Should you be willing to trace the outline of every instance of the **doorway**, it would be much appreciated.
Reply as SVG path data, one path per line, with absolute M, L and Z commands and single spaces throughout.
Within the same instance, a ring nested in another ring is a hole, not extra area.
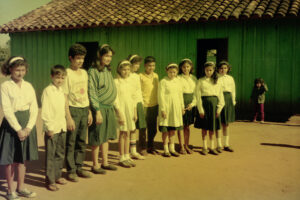
M 95 61 L 97 57 L 97 50 L 99 45 L 98 42 L 77 42 L 77 43 L 82 45 L 86 48 L 87 52 L 87 54 L 86 54 L 83 66 L 84 69 L 88 70 L 92 65 L 93 61 Z

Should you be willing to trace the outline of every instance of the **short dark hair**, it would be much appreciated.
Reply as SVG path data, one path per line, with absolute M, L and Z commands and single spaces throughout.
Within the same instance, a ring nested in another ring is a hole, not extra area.
M 20 56 L 11 56 L 10 58 L 6 60 L 6 61 L 1 67 L 1 71 L 3 74 L 3 75 L 7 76 L 11 74 L 10 71 L 11 68 L 14 68 L 20 66 L 25 66 L 27 72 L 28 68 L 28 66 L 29 66 L 26 59 L 24 57 Z
M 182 68 L 182 66 L 186 63 L 188 63 L 191 67 L 190 74 L 194 73 L 193 72 L 193 64 L 191 60 L 189 59 L 183 59 L 179 64 L 179 74 L 182 74 L 183 73 Z
M 225 60 L 221 61 L 218 65 L 217 68 L 218 72 L 220 68 L 224 65 L 226 65 L 228 68 L 228 74 L 231 70 L 231 65 L 226 61 Z
M 254 81 L 254 87 L 256 87 L 256 84 L 259 83 L 264 84 L 264 80 L 261 78 L 256 78 Z
M 67 74 L 66 71 L 65 67 L 61 65 L 58 64 L 58 65 L 53 66 L 51 69 L 51 76 L 60 75 L 65 75 Z
M 152 62 L 156 62 L 155 58 L 152 56 L 147 56 L 144 60 L 144 64 L 151 63 Z
M 84 55 L 84 57 L 87 53 L 87 52 L 86 48 L 83 45 L 76 43 L 77 44 L 73 44 L 69 49 L 68 56 L 71 56 L 73 58 L 77 55 Z

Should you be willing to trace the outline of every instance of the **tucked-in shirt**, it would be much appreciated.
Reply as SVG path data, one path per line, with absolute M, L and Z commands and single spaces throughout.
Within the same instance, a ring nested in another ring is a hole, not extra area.
M 67 75 L 65 79 L 65 82 L 63 86 L 64 92 L 68 97 L 68 100 L 69 106 L 81 108 L 87 107 L 89 106 L 88 91 L 87 92 L 88 86 L 88 77 L 87 72 L 83 69 L 78 69 L 79 73 L 69 68 L 65 71 L 67 71 Z
M 129 78 L 133 87 L 134 87 L 134 99 L 136 103 L 142 102 L 143 104 L 143 98 L 141 88 L 141 80 L 140 76 L 136 73 L 131 73 Z
M 216 96 L 218 99 L 217 109 L 217 113 L 220 113 L 225 104 L 224 100 L 223 89 L 222 91 L 222 86 L 219 80 L 218 79 L 217 83 L 214 83 L 212 78 L 203 77 L 198 80 L 195 90 L 195 92 L 197 103 L 197 107 L 199 111 L 200 114 L 205 114 L 204 109 L 202 103 L 202 96 Z
M 192 75 L 188 76 L 183 75 L 185 74 L 180 74 L 178 77 L 181 83 L 182 88 L 182 92 L 185 93 L 190 94 L 194 94 L 194 93 L 197 81 L 197 78 L 196 77 Z M 195 106 L 196 105 L 196 101 L 195 94 L 193 97 L 193 101 L 191 103 L 192 106 Z
M 254 103 L 258 103 L 261 104 L 265 103 L 265 92 L 268 91 L 268 88 L 266 84 L 262 85 L 260 88 L 254 87 L 252 91 L 251 98 L 252 99 Z
M 26 126 L 27 128 L 32 129 L 36 122 L 37 117 L 38 113 L 38 107 L 36 99 L 36 95 L 34 89 L 30 83 L 26 81 L 22 80 L 21 87 L 18 86 L 14 81 L 10 79 L 10 80 L 4 82 L 1 86 L 1 105 L 3 110 L 4 116 L 12 128 L 16 131 L 20 131 L 22 128 L 17 119 L 14 113 L 18 111 L 22 111 L 29 110 L 30 114 L 29 120 Z
M 222 84 L 222 88 L 223 92 L 230 92 L 232 96 L 232 101 L 234 106 L 236 103 L 236 92 L 235 83 L 233 77 L 229 75 L 222 75 L 224 76 L 220 76 L 218 80 Z
M 52 131 L 55 135 L 55 133 L 59 133 L 62 131 L 66 131 L 66 125 L 65 104 L 65 98 L 63 90 L 61 87 L 57 88 L 56 86 L 51 83 L 50 85 L 45 88 L 42 94 L 41 103 L 42 101 L 42 111 L 41 113 L 42 119 L 44 123 L 44 130 L 47 131 Z
M 100 110 L 101 105 L 102 106 L 113 106 L 114 102 L 116 98 L 117 94 L 116 86 L 114 80 L 110 71 L 105 67 L 102 72 L 101 70 L 100 72 L 97 68 L 90 68 L 88 72 L 89 79 L 88 84 L 89 91 L 88 91 L 91 104 L 92 108 L 97 111 Z
M 155 73 L 151 74 L 153 75 L 148 75 L 144 73 L 142 73 L 140 74 L 141 82 L 141 87 L 143 99 L 144 105 L 144 107 L 152 107 L 158 105 L 158 101 L 157 96 L 158 87 L 159 79 L 157 74 Z

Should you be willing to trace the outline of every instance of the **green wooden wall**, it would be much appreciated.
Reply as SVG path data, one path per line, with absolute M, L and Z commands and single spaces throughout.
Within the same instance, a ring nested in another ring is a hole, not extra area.
M 12 55 L 24 55 L 30 63 L 30 68 L 26 78 L 34 85 L 39 99 L 43 89 L 50 81 L 49 71 L 51 66 L 58 63 L 68 66 L 68 49 L 71 44 L 78 42 L 97 42 L 110 44 L 116 52 L 113 58 L 112 66 L 115 67 L 120 60 L 125 58 L 130 54 L 137 53 L 142 56 L 153 55 L 157 60 L 157 67 L 156 71 L 162 78 L 165 74 L 165 66 L 171 62 L 178 62 L 184 57 L 190 58 L 196 64 L 197 48 L 197 39 L 228 38 L 228 52 L 229 62 L 233 65 L 232 74 L 235 79 L 237 88 L 237 114 L 240 119 L 247 118 L 252 109 L 249 103 L 249 97 L 253 86 L 253 82 L 256 77 L 262 77 L 269 86 L 269 91 L 266 96 L 266 118 L 271 115 L 282 116 L 300 112 L 300 19 L 282 19 L 280 20 L 264 20 L 236 22 L 237 21 L 216 22 L 147 26 L 130 26 L 84 29 L 56 31 L 47 31 L 10 34 Z

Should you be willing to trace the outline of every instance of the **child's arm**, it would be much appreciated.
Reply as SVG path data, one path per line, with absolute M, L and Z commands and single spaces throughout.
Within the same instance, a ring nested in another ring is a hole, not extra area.
M 99 102 L 97 94 L 97 81 L 95 76 L 96 71 L 94 69 L 90 69 L 88 72 L 88 93 L 90 101 L 90 107 L 96 111 L 96 116 L 95 123 L 97 124 L 101 124 L 103 120 L 102 114 L 101 114 Z M 92 114 L 91 116 L 89 111 L 90 119 L 92 116 Z
M 219 92 L 217 97 L 218 97 L 217 111 L 216 116 L 217 117 L 219 117 L 222 110 L 225 104 L 224 98 L 223 91 L 222 87 L 220 87 Z
M 235 107 L 236 103 L 236 89 L 235 82 L 232 76 L 232 83 L 233 81 L 232 85 L 233 89 L 232 87 L 232 98 L 233 104 Z
M 195 88 L 195 92 L 194 92 L 196 99 L 197 102 L 196 102 L 199 113 L 201 118 L 204 118 L 205 113 L 204 110 L 202 103 L 201 92 L 201 80 L 198 80 L 197 84 Z
M 75 122 L 72 117 L 70 112 L 69 105 L 68 96 L 69 95 L 65 94 L 65 111 L 66 115 L 67 129 L 71 131 L 75 130 Z
M 54 126 L 53 128 L 53 121 L 51 105 L 49 99 L 50 101 L 50 97 L 46 89 L 45 91 L 44 89 L 41 100 L 42 106 L 41 117 L 44 123 L 44 124 L 46 131 L 45 131 L 48 136 L 51 136 L 47 134 L 52 132 L 53 135 Z
M 265 92 L 269 91 L 268 90 L 268 88 L 266 84 L 265 83 L 261 85 L 263 86 Z
M 161 113 L 160 113 L 163 118 L 166 119 L 167 115 L 166 114 L 166 108 L 164 96 L 165 92 L 164 80 L 161 80 L 158 85 L 158 99 L 159 109 Z
M 30 91 L 27 91 L 31 93 L 31 97 L 32 97 L 30 108 L 29 107 L 30 115 L 29 120 L 25 129 L 23 130 L 25 131 L 27 136 L 29 135 L 32 129 L 36 123 L 38 112 L 38 107 L 37 103 L 36 96 L 35 92 L 32 86 L 30 84 Z

